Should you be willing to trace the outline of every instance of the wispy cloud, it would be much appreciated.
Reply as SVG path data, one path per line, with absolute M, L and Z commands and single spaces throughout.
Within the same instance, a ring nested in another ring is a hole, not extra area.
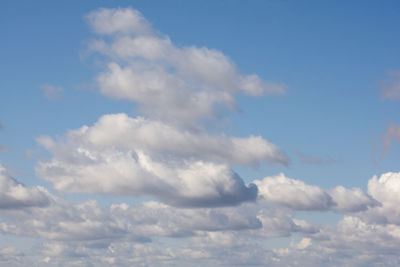
M 388 71 L 388 75 L 386 79 L 381 83 L 381 96 L 385 99 L 386 99 L 394 101 L 400 101 L 400 71 L 396 71 L 392 70 L 394 71 Z
M 63 96 L 63 88 L 61 87 L 56 86 L 48 84 L 45 84 L 41 86 L 43 93 L 44 97 L 45 97 L 50 100 L 58 100 L 62 98 Z
M 336 160 L 329 157 L 325 159 L 310 155 L 308 155 L 298 151 L 297 154 L 300 159 L 301 162 L 303 163 L 319 165 L 333 164 L 337 162 Z
M 381 157 L 385 157 L 390 151 L 392 144 L 393 141 L 398 142 L 400 142 L 400 126 L 393 123 L 390 123 L 384 134 L 382 136 L 382 141 L 383 145 L 382 146 L 383 150 L 381 156 Z
M 7 151 L 7 147 L 3 145 L 0 144 L 0 152 L 4 152 Z M 0 130 L 1 132 L 4 128 L 4 127 L 1 121 L 0 122 Z

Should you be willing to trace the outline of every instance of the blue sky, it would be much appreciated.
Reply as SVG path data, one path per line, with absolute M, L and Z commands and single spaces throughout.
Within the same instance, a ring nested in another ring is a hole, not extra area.
M 43 220 L 57 208 L 66 204 L 72 213 L 93 199 L 105 215 L 128 224 L 135 220 L 110 208 L 113 204 L 128 203 L 130 212 L 142 212 L 152 200 L 166 207 L 165 217 L 182 212 L 220 212 L 234 221 L 236 212 L 250 203 L 260 223 L 270 252 L 287 264 L 299 257 L 300 250 L 318 251 L 336 246 L 322 242 L 317 233 L 340 236 L 340 227 L 352 221 L 379 227 L 399 227 L 391 209 L 398 200 L 389 197 L 400 179 L 399 169 L 400 149 L 400 72 L 399 2 L 393 1 L 85 1 L 81 3 L 45 1 L 7 1 L 2 2 L 0 13 L 1 48 L 0 81 L 0 161 L 3 181 L 14 178 L 26 188 L 24 200 L 12 195 L 12 186 L 1 190 L 10 198 L 0 198 L 0 216 L 10 227 L 0 229 L 4 237 L 16 243 L 12 248 L 2 243 L 1 261 L 24 265 L 44 259 L 51 267 L 73 257 L 77 266 L 106 263 L 86 241 L 96 239 L 96 235 L 77 241 L 82 251 L 72 251 L 70 239 L 63 236 L 25 233 L 28 226 L 18 225 L 17 220 Z M 143 246 L 165 250 L 170 246 L 201 251 L 203 242 L 214 238 L 236 242 L 256 242 L 251 224 L 238 234 L 228 224 L 212 231 L 176 225 L 183 232 L 171 233 L 161 225 L 162 233 L 135 233 L 153 241 Z M 279 218 L 303 219 L 319 230 L 313 233 L 304 225 L 298 229 L 269 229 L 262 214 Z M 173 264 L 190 264 L 195 254 L 183 257 L 182 251 L 175 251 L 177 257 L 168 262 L 145 262 L 139 252 L 137 263 L 153 266 Z M 236 189 L 213 198 L 209 187 L 201 189 L 203 180 L 209 186 L 207 178 L 224 185 L 234 183 Z M 122 237 L 108 237 L 105 247 L 143 244 L 127 233 Z M 379 263 L 379 256 L 364 262 L 355 257 L 340 263 L 341 250 L 329 264 L 372 265 Z M 281 247 L 281 243 L 276 238 L 292 249 L 292 255 L 285 257 L 269 247 Z M 229 264 L 223 258 L 203 257 L 204 262 L 215 265 Z M 320 258 L 303 257 L 306 264 L 321 265 Z M 32 247 L 23 246 L 21 239 L 32 238 Z M 400 256 L 393 253 L 384 264 L 392 263 Z M 133 170 L 125 162 L 139 164 L 141 169 Z M 183 238 L 171 237 L 191 231 L 196 232 Z M 350 189 L 344 193 L 332 189 L 338 186 Z M 254 264 L 266 261 L 254 254 Z M 250 265 L 247 259 L 239 258 L 240 265 Z M 387 177 L 376 184 L 371 177 Z M 120 263 L 111 260 L 108 264 L 130 264 L 128 260 Z M 77 133 L 85 124 L 89 132 Z M 176 182 L 170 174 L 183 175 Z M 134 40 L 150 42 L 134 46 Z M 224 168 L 232 169 L 238 176 L 231 175 Z M 60 247 L 58 255 L 49 247 Z M 305 199 L 292 199 L 291 194 L 301 196 Z M 251 184 L 259 190 L 254 196 Z M 183 191 L 177 184 L 186 186 L 188 191 Z M 171 134 L 163 140 L 164 132 Z M 32 257 L 38 249 L 40 256 Z

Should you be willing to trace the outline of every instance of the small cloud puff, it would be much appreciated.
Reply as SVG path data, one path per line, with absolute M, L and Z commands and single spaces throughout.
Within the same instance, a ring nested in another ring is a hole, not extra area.
M 49 84 L 45 84 L 40 88 L 42 88 L 44 96 L 48 99 L 51 100 L 58 100 L 62 98 L 63 88 L 61 87 L 54 86 Z
M 39 186 L 35 187 L 27 187 L 19 183 L 9 175 L 6 169 L 0 163 L 0 209 L 15 209 L 34 206 L 44 206 L 49 204 L 48 192 L 43 188 Z

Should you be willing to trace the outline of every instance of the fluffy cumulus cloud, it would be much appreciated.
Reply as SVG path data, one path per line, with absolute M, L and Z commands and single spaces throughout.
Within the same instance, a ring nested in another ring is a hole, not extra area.
M 261 180 L 257 180 L 253 181 L 257 186 L 259 190 L 259 197 L 260 201 L 272 202 L 296 210 L 307 210 L 324 211 L 331 210 L 343 212 L 352 212 L 365 210 L 369 207 L 377 206 L 380 203 L 358 188 L 347 189 L 342 186 L 338 186 L 329 190 L 324 190 L 316 186 L 309 185 L 300 180 L 288 178 L 283 173 L 272 177 L 266 177 Z
M 37 175 L 53 183 L 57 190 L 73 193 L 95 193 L 138 196 L 149 195 L 173 206 L 199 207 L 236 205 L 248 201 L 256 201 L 257 187 L 253 184 L 246 185 L 240 177 L 230 168 L 230 164 L 255 165 L 266 162 L 288 165 L 288 159 L 284 152 L 261 136 L 229 137 L 223 134 L 213 135 L 208 133 L 204 120 L 217 118 L 221 109 L 235 109 L 235 94 L 241 93 L 257 96 L 267 93 L 284 93 L 284 86 L 264 81 L 256 75 L 243 75 L 231 60 L 220 51 L 204 48 L 175 46 L 170 39 L 154 30 L 151 25 L 136 9 L 99 9 L 87 14 L 86 19 L 93 31 L 101 37 L 90 42 L 90 49 L 103 55 L 108 67 L 97 76 L 98 87 L 101 93 L 114 98 L 128 99 L 137 103 L 140 111 L 147 117 L 130 118 L 125 114 L 111 114 L 102 116 L 95 125 L 74 130 L 57 139 L 46 137 L 38 138 L 38 142 L 52 154 L 52 159 L 41 161 L 36 168 Z
M 368 185 L 368 191 L 371 196 L 381 203 L 381 206 L 369 210 L 363 214 L 363 218 L 370 222 L 379 223 L 384 223 L 395 224 L 400 225 L 400 213 L 398 210 L 398 206 L 400 203 L 400 173 L 392 172 L 382 174 L 379 178 L 376 176 L 369 180 Z
M 3 210 L 2 216 L 8 220 L 0 224 L 1 233 L 42 239 L 46 241 L 37 248 L 41 266 L 58 266 L 68 264 L 72 266 L 100 265 L 105 266 L 200 266 L 209 265 L 218 266 L 235 264 L 241 266 L 255 265 L 288 266 L 298 264 L 306 266 L 374 266 L 378 264 L 391 265 L 398 265 L 397 247 L 400 243 L 399 214 L 395 208 L 400 200 L 397 193 L 400 189 L 400 173 L 386 173 L 378 177 L 373 177 L 368 184 L 368 194 L 356 188 L 348 189 L 340 186 L 326 190 L 286 177 L 282 174 L 275 177 L 266 177 L 258 184 L 260 192 L 258 201 L 230 207 L 188 208 L 180 208 L 154 201 L 148 201 L 133 205 L 121 203 L 103 207 L 96 201 L 92 200 L 76 204 L 72 204 L 48 193 L 49 204 L 45 206 L 31 206 L 21 209 L 17 207 Z M 295 218 L 296 209 L 330 209 L 347 214 L 335 225 L 312 225 L 306 221 Z M 38 259 L 29 257 L 12 248 L 5 248 L 2 261 L 16 266 L 31 265 Z M 303 237 L 297 241 L 292 240 L 290 247 L 272 250 L 266 241 L 270 238 L 288 237 L 294 233 Z M 316 205 L 315 199 L 327 199 L 322 206 Z M 386 218 L 381 220 L 372 220 L 375 218 Z M 298 196 L 287 199 L 289 195 Z
M 7 209 L 20 208 L 32 206 L 42 206 L 47 205 L 49 201 L 48 196 L 47 190 L 42 187 L 37 186 L 35 187 L 27 187 L 20 183 L 10 176 L 6 168 L 0 164 L 0 209 Z
M 278 83 L 264 81 L 258 76 L 254 74 L 248 75 L 242 74 L 228 57 L 218 50 L 194 46 L 178 47 L 173 44 L 169 37 L 161 34 L 152 28 L 149 22 L 136 10 L 129 9 L 101 9 L 94 11 L 87 15 L 87 20 L 94 32 L 107 37 L 93 40 L 89 48 L 106 56 L 108 63 L 106 69 L 96 78 L 101 92 L 110 97 L 135 101 L 139 106 L 140 111 L 151 117 L 165 120 L 179 125 L 194 126 L 200 120 L 216 116 L 222 108 L 235 109 L 234 94 L 241 93 L 256 96 L 267 94 L 285 94 L 285 86 Z
M 255 180 L 254 183 L 258 186 L 260 198 L 266 201 L 284 205 L 294 209 L 305 210 L 326 210 L 333 204 L 333 200 L 328 193 L 316 186 L 307 185 L 303 181 L 291 179 L 284 176 L 284 173 L 274 177 L 267 177 L 262 180 Z
M 33 206 L 23 209 L 16 208 L 3 212 L 2 216 L 7 218 L 7 222 L 1 222 L 0 229 L 2 233 L 46 240 L 41 246 L 38 252 L 42 257 L 40 265 L 56 266 L 68 263 L 73 266 L 86 266 L 90 264 L 106 266 L 112 265 L 127 266 L 134 264 L 139 266 L 152 265 L 192 265 L 198 258 L 202 263 L 213 262 L 210 246 L 219 251 L 221 246 L 229 246 L 236 249 L 242 244 L 253 246 L 249 241 L 244 242 L 245 238 L 251 236 L 259 241 L 264 238 L 288 236 L 293 232 L 309 234 L 319 230 L 304 221 L 293 218 L 293 214 L 289 210 L 261 205 L 257 203 L 249 203 L 235 207 L 185 209 L 173 207 L 159 202 L 150 201 L 135 205 L 130 205 L 125 203 L 113 204 L 107 209 L 101 207 L 97 201 L 90 200 L 79 204 L 71 204 L 55 196 L 49 194 L 50 204 L 43 207 L 37 207 Z M 23 253 L 16 253 L 4 259 L 9 261 L 24 258 Z M 174 239 L 180 245 L 171 247 L 168 246 Z M 28 264 L 29 256 L 24 262 Z M 5 248 L 5 252 L 10 251 Z
M 37 140 L 54 156 L 51 160 L 40 162 L 36 169 L 39 176 L 53 183 L 56 189 L 68 192 L 121 194 L 126 195 L 152 195 L 170 204 L 182 206 L 207 206 L 234 205 L 244 201 L 256 200 L 257 188 L 253 185 L 245 185 L 241 178 L 230 168 L 228 164 L 254 165 L 264 162 L 287 164 L 287 157 L 278 147 L 259 136 L 251 136 L 246 138 L 228 137 L 224 135 L 211 135 L 202 131 L 182 130 L 159 121 L 148 120 L 143 118 L 131 118 L 124 114 L 112 114 L 101 117 L 91 128 L 86 126 L 69 132 L 64 136 L 55 140 L 49 137 L 42 137 Z
M 203 264 L 210 264 L 217 265 L 222 264 L 216 253 L 222 251 L 228 247 L 236 254 L 235 258 L 240 260 L 241 246 L 245 247 L 246 254 L 253 248 L 257 248 L 261 252 L 263 248 L 257 246 L 249 237 L 260 241 L 266 238 L 288 236 L 293 232 L 310 234 L 318 232 L 318 228 L 312 226 L 303 221 L 295 219 L 290 211 L 269 207 L 255 203 L 249 203 L 239 207 L 187 209 L 176 208 L 157 202 L 151 201 L 136 205 L 129 205 L 125 203 L 111 205 L 108 210 L 103 208 L 95 201 L 89 201 L 79 204 L 71 204 L 53 196 L 51 204 L 43 208 L 32 207 L 28 209 L 10 211 L 4 214 L 8 218 L 8 222 L 0 225 L 1 232 L 47 240 L 41 246 L 38 252 L 42 257 L 40 265 L 45 266 L 56 266 L 68 264 L 74 266 L 85 266 L 89 264 L 107 266 L 129 266 L 133 264 L 139 266 L 175 265 L 194 266 L 198 260 Z M 242 264 L 253 255 L 247 255 L 241 260 Z

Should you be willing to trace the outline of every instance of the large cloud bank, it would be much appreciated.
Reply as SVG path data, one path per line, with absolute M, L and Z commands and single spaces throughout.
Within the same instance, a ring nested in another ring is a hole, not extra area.
M 149 23 L 138 11 L 131 9 L 99 9 L 88 14 L 86 18 L 90 26 L 100 39 L 93 40 L 90 44 L 90 49 L 101 54 L 107 66 L 96 78 L 101 93 L 107 96 L 131 100 L 138 104 L 139 110 L 145 117 L 130 117 L 125 114 L 110 114 L 102 116 L 93 126 L 84 126 L 79 129 L 70 131 L 60 138 L 40 137 L 37 141 L 52 154 L 52 158 L 39 163 L 36 169 L 38 175 L 51 182 L 57 190 L 66 192 L 93 193 L 136 196 L 149 195 L 171 205 L 193 207 L 229 206 L 256 200 L 258 188 L 253 184 L 246 185 L 240 177 L 230 168 L 231 164 L 250 166 L 266 162 L 287 165 L 289 160 L 283 151 L 261 136 L 229 137 L 223 134 L 209 134 L 204 123 L 208 120 L 219 118 L 221 109 L 235 110 L 235 94 L 241 93 L 255 96 L 270 93 L 284 93 L 284 86 L 266 82 L 256 75 L 241 74 L 230 59 L 219 51 L 206 48 L 188 47 L 175 47 L 168 37 L 156 32 Z
M 397 247 L 400 243 L 400 214 L 397 210 L 400 186 L 400 173 L 385 173 L 379 177 L 373 176 L 368 183 L 368 193 L 357 188 L 349 189 L 340 186 L 327 190 L 281 175 L 253 181 L 259 188 L 258 199 L 254 202 L 248 202 L 238 206 L 197 208 L 181 208 L 155 201 L 147 201 L 136 204 L 119 203 L 103 207 L 95 200 L 89 200 L 82 203 L 72 204 L 41 189 L 24 187 L 23 200 L 30 199 L 30 206 L 20 202 L 21 194 L 8 188 L 8 197 L 17 202 L 2 209 L 2 217 L 8 219 L 0 223 L 0 231 L 4 234 L 9 234 L 44 240 L 38 248 L 40 266 L 58 266 L 62 265 L 81 266 L 99 265 L 104 266 L 147 266 L 201 266 L 206 264 L 215 266 L 232 265 L 248 266 L 250 264 L 276 266 L 299 264 L 306 266 L 318 266 L 322 264 L 330 266 L 361 266 L 398 265 Z M 335 225 L 313 225 L 296 217 L 296 210 L 302 210 L 326 212 L 332 210 L 345 216 Z M 10 246 L 1 250 L 0 262 L 14 266 L 19 266 L 38 264 L 37 257 L 29 257 L 14 247 Z M 267 245 L 270 238 L 286 237 L 293 234 L 302 235 L 301 239 L 292 242 L 287 249 L 272 249 Z M 13 186 L 20 185 L 14 180 Z

